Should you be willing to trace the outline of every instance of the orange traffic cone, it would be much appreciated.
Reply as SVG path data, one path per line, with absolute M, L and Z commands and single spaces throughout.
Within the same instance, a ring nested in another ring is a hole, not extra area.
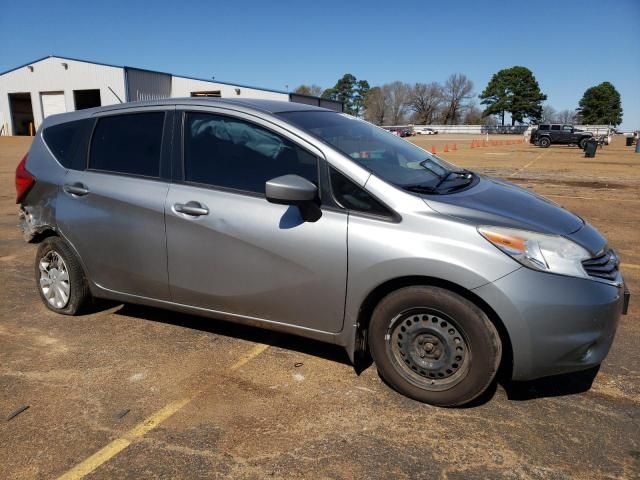
M 445 144 L 444 148 L 444 152 L 447 153 L 449 152 L 448 145 L 449 144 Z
M 452 149 L 452 151 L 457 151 L 457 144 L 454 143 Z
M 431 153 L 434 154 L 438 153 L 436 151 L 436 147 L 432 145 L 431 149 Z

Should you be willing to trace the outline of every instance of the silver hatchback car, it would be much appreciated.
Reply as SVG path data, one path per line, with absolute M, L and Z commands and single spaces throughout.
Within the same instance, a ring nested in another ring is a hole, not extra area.
M 90 307 L 95 297 L 149 305 L 291 333 L 343 346 L 355 364 L 370 353 L 386 383 L 409 397 L 436 405 L 453 406 L 471 402 L 490 386 L 501 363 L 511 379 L 522 380 L 586 369 L 599 365 L 610 349 L 620 315 L 626 312 L 629 298 L 614 251 L 593 227 L 556 204 L 512 184 L 461 169 L 369 123 L 332 111 L 294 103 L 252 100 L 216 100 L 196 98 L 125 104 L 47 117 L 16 172 L 17 199 L 27 240 L 40 243 L 35 264 L 36 287 L 46 307 L 73 316 Z

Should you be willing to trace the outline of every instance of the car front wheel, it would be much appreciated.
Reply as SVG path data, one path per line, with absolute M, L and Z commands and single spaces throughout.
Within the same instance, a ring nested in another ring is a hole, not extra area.
M 547 148 L 550 146 L 551 142 L 549 138 L 547 137 L 543 137 L 539 139 L 538 144 L 539 146 L 543 148 Z
M 584 150 L 586 145 L 586 138 L 583 138 L 582 140 L 581 138 L 578 144 L 578 145 L 580 149 Z
M 495 377 L 501 358 L 502 347 L 499 335 L 494 325 L 480 308 L 458 294 L 438 287 L 426 286 L 415 286 L 401 289 L 386 296 L 375 309 L 371 319 L 368 337 L 371 353 L 381 376 L 389 385 L 401 393 L 416 400 L 439 406 L 458 406 L 471 402 L 487 389 Z

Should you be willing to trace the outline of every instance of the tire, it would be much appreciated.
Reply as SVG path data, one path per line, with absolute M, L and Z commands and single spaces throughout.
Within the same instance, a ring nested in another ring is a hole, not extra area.
M 40 245 L 36 255 L 35 266 L 35 274 L 36 286 L 41 299 L 47 308 L 57 313 L 68 315 L 77 315 L 85 311 L 92 302 L 90 290 L 82 267 L 76 256 L 66 242 L 59 237 L 53 236 L 45 239 Z
M 547 148 L 550 146 L 551 142 L 549 138 L 547 137 L 541 137 L 538 141 L 538 145 L 542 148 Z
M 443 288 L 428 286 L 414 286 L 397 290 L 384 297 L 374 310 L 369 327 L 368 340 L 372 356 L 380 375 L 392 388 L 413 399 L 433 405 L 450 407 L 464 405 L 476 399 L 490 386 L 496 375 L 501 360 L 502 348 L 499 335 L 495 327 L 483 311 L 474 304 L 457 294 Z
M 581 138 L 578 143 L 578 147 L 583 150 L 585 149 L 586 143 L 587 138 Z

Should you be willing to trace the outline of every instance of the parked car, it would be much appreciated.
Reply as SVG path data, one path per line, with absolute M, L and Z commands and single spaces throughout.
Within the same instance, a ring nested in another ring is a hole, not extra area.
M 434 135 L 438 133 L 437 130 L 430 128 L 421 128 L 415 130 L 416 134 L 421 135 Z
M 369 123 L 330 110 L 289 102 L 195 98 L 161 100 L 104 107 L 46 117 L 15 174 L 17 196 L 25 237 L 39 245 L 35 261 L 35 286 L 45 306 L 60 314 L 77 315 L 90 309 L 95 298 L 149 305 L 289 333 L 343 346 L 356 366 L 370 352 L 382 377 L 396 390 L 419 401 L 448 406 L 468 404 L 492 383 L 501 364 L 510 379 L 525 380 L 598 366 L 610 350 L 619 316 L 626 313 L 629 298 L 616 254 L 598 231 L 579 217 L 526 189 L 457 167 Z
M 533 130 L 530 138 L 530 142 L 543 148 L 547 148 L 553 144 L 557 144 L 576 145 L 583 149 L 588 139 L 593 137 L 593 133 L 577 129 L 573 125 L 552 124 L 541 124 L 538 128 Z
M 404 138 L 405 137 L 413 136 L 414 134 L 412 129 L 410 128 L 404 128 L 400 130 L 400 136 Z

